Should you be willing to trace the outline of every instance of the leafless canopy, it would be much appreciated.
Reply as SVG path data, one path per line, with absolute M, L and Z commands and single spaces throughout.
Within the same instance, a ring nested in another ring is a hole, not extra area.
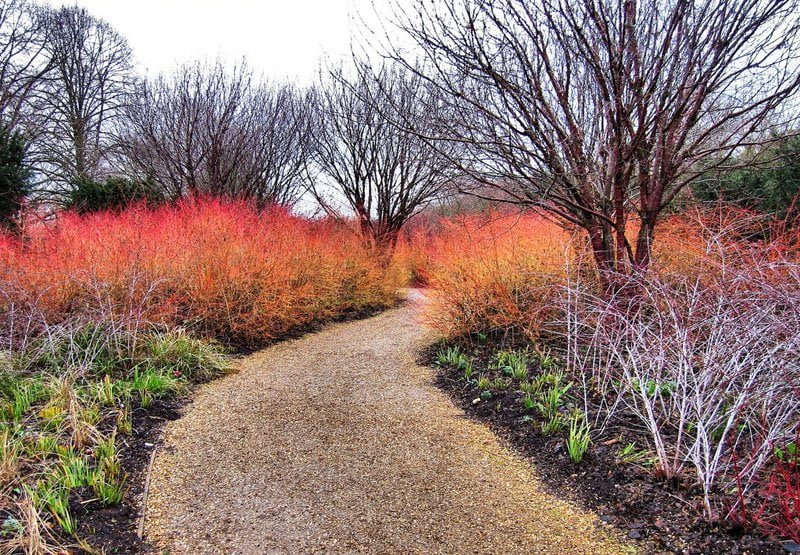
M 424 79 L 397 66 L 388 66 L 375 73 L 363 67 L 356 78 L 348 79 L 340 70 L 332 72 L 319 91 L 317 125 L 314 136 L 311 164 L 319 173 L 311 188 L 314 197 L 330 212 L 338 212 L 341 207 L 356 215 L 364 239 L 386 255 L 393 250 L 402 226 L 412 217 L 444 192 L 453 180 L 453 167 L 448 158 L 439 150 L 429 148 L 422 138 L 432 132 L 441 103 Z
M 686 184 L 698 177 L 703 160 L 724 160 L 739 146 L 762 140 L 769 124 L 789 124 L 784 109 L 800 85 L 798 26 L 800 8 L 795 0 L 415 0 L 411 9 L 396 5 L 398 21 L 422 52 L 422 74 L 443 92 L 457 121 L 432 146 L 454 141 L 464 145 L 471 155 L 456 160 L 464 170 L 516 201 L 539 206 L 587 231 L 600 270 L 646 269 L 658 216 Z M 632 213 L 641 223 L 638 239 L 629 242 L 624 232 Z M 398 50 L 392 55 L 412 70 L 421 62 Z
M 42 54 L 44 43 L 39 21 L 34 15 L 33 8 L 24 0 L 0 0 L 0 121 L 10 127 L 16 127 L 30 110 L 27 103 L 34 88 L 48 68 L 45 58 Z
M 139 83 L 127 114 L 127 126 L 122 141 L 127 161 L 135 172 L 152 181 L 171 198 L 201 194 L 218 195 L 249 199 L 261 204 L 291 204 L 296 201 L 302 189 L 310 121 L 310 102 L 308 95 L 290 86 L 271 86 L 255 83 L 252 74 L 244 65 L 228 70 L 220 63 L 211 66 L 200 64 L 182 67 L 173 75 Z
M 114 129 L 129 92 L 132 53 L 125 39 L 107 23 L 92 16 L 85 9 L 74 6 L 55 9 L 42 7 L 37 15 L 43 31 L 44 52 L 48 59 L 49 69 L 37 90 L 38 120 L 29 122 L 34 138 L 34 161 L 47 176 L 55 192 L 67 192 L 77 180 L 95 179 L 107 170 L 105 166 L 113 144 Z

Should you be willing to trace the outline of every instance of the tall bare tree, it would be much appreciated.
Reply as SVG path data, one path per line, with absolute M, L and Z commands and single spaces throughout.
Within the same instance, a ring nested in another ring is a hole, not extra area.
M 376 73 L 362 67 L 356 78 L 348 79 L 341 70 L 333 71 L 319 89 L 317 125 L 313 140 L 311 164 L 319 173 L 310 188 L 313 195 L 328 212 L 341 213 L 343 209 L 357 217 L 363 238 L 381 254 L 387 256 L 392 253 L 402 228 L 408 220 L 444 193 L 454 179 L 453 166 L 441 150 L 430 149 L 421 137 L 431 134 L 441 107 L 441 101 L 423 79 L 395 65 L 388 65 Z
M 180 68 L 174 75 L 141 82 L 137 88 L 134 102 L 129 105 L 123 143 L 126 156 L 134 171 L 154 182 L 171 198 L 200 194 L 221 195 L 252 200 L 260 204 L 293 204 L 301 194 L 311 121 L 310 100 L 307 94 L 288 85 L 274 86 L 254 82 L 252 72 L 243 65 L 227 70 L 219 61 L 216 65 L 197 64 Z
M 48 68 L 46 59 L 43 55 L 44 42 L 35 8 L 24 0 L 0 0 L 0 226 L 12 230 L 16 228 L 25 197 L 29 191 L 30 168 L 27 163 L 27 154 L 30 119 L 35 110 L 31 102 L 35 90 Z
M 65 193 L 79 180 L 95 179 L 104 173 L 109 151 L 113 148 L 115 127 L 130 92 L 132 55 L 128 42 L 106 22 L 94 17 L 83 8 L 72 6 L 55 9 L 41 8 L 39 17 L 44 29 L 45 51 L 49 61 L 50 69 L 39 92 L 40 120 L 39 133 L 34 142 L 34 150 L 40 170 L 46 172 L 54 192 Z
M 0 122 L 11 128 L 16 128 L 30 111 L 28 103 L 36 86 L 40 83 L 41 79 L 49 68 L 43 52 L 45 43 L 40 20 L 36 16 L 36 9 L 25 0 L 0 0 Z
M 396 3 L 397 20 L 421 52 L 423 70 L 418 72 L 440 89 L 459 125 L 452 125 L 432 146 L 458 142 L 471 154 L 454 161 L 484 184 L 521 203 L 539 206 L 587 232 L 600 274 L 643 270 L 648 268 L 656 224 L 663 210 L 685 186 L 709 168 L 708 159 L 723 163 L 738 147 L 763 140 L 769 124 L 787 124 L 797 113 L 781 113 L 800 86 L 799 9 L 797 0 L 437 0 L 414 0 L 411 8 Z M 421 62 L 396 49 L 393 56 L 413 71 Z M 638 236 L 631 241 L 625 233 L 631 217 L 639 224 Z

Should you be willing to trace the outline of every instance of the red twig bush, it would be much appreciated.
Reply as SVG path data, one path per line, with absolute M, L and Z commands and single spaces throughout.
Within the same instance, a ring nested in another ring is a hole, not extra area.
M 402 276 L 395 268 L 385 269 L 362 247 L 357 236 L 340 223 L 305 220 L 276 207 L 261 212 L 244 203 L 205 199 L 154 209 L 135 207 L 118 214 L 103 213 L 86 216 L 63 214 L 52 224 L 35 226 L 21 239 L 1 238 L 0 253 L 5 261 L 0 273 L 0 314 L 8 319 L 12 311 L 34 306 L 41 318 L 51 323 L 75 314 L 101 311 L 124 312 L 145 321 L 192 328 L 197 333 L 242 346 L 255 346 L 314 322 L 392 303 Z
M 534 341 L 538 338 L 543 323 L 552 317 L 553 295 L 558 293 L 557 286 L 564 283 L 572 251 L 570 235 L 558 226 L 535 214 L 509 215 L 492 213 L 483 215 L 471 215 L 444 221 L 439 235 L 428 244 L 428 266 L 425 277 L 432 290 L 427 320 L 436 329 L 448 336 L 457 336 L 478 333 L 520 333 Z

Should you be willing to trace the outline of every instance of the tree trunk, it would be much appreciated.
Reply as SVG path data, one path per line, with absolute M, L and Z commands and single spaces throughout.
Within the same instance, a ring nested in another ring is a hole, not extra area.
M 634 267 L 637 272 L 644 273 L 648 271 L 650 265 L 652 253 L 652 245 L 654 237 L 655 225 L 655 218 L 648 215 L 644 215 L 641 220 L 641 224 L 637 238 L 636 248 L 634 260 Z

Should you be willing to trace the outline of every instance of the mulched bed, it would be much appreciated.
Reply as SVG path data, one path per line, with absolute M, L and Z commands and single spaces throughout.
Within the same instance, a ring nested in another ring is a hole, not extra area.
M 136 554 L 153 552 L 150 548 L 138 535 L 138 529 L 141 517 L 143 496 L 149 464 L 153 450 L 160 444 L 162 431 L 167 422 L 180 418 L 182 407 L 189 402 L 189 398 L 159 399 L 146 409 L 139 408 L 132 413 L 133 431 L 131 435 L 118 439 L 118 447 L 122 466 L 127 475 L 128 490 L 123 501 L 119 505 L 105 506 L 97 502 L 83 503 L 77 494 L 70 499 L 70 510 L 79 525 L 78 536 L 99 552 L 110 554 Z M 87 497 L 91 498 L 91 491 Z
M 619 462 L 617 454 L 623 445 L 615 438 L 594 443 L 581 463 L 575 464 L 569 459 L 564 440 L 566 433 L 543 436 L 521 403 L 522 393 L 511 389 L 494 393 L 490 400 L 480 400 L 480 389 L 464 382 L 462 370 L 450 367 L 438 368 L 437 385 L 471 418 L 488 425 L 493 432 L 532 463 L 547 489 L 599 514 L 601 519 L 620 528 L 646 552 L 668 552 L 686 554 L 785 554 L 791 547 L 727 525 L 713 525 L 700 520 L 699 499 L 685 484 L 670 483 L 656 478 L 646 469 L 635 464 Z M 475 374 L 498 372 L 488 368 L 491 354 L 498 349 L 487 345 L 473 345 L 467 353 L 472 357 Z M 437 345 L 422 354 L 422 363 L 433 366 L 441 345 Z M 635 438 L 628 436 L 626 442 Z

